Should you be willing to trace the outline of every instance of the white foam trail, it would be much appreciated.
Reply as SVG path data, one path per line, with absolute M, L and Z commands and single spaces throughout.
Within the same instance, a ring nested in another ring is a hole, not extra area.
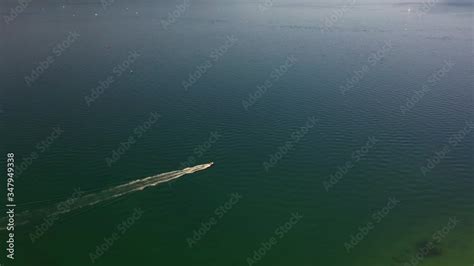
M 150 187 L 176 179 L 184 175 L 194 173 L 208 168 L 213 165 L 213 161 L 209 163 L 203 164 L 174 171 L 164 173 L 139 179 L 120 185 L 95 193 L 88 194 L 73 200 L 69 200 L 55 204 L 54 206 L 30 212 L 31 211 L 25 211 L 16 215 L 16 225 L 28 223 L 28 218 L 36 216 L 42 216 L 54 214 L 55 215 L 64 214 L 80 208 L 97 204 L 101 202 L 117 198 L 136 191 L 140 191 L 148 187 Z M 7 217 L 0 219 L 0 230 L 4 230 L 7 222 Z M 57 206 L 67 206 L 67 208 L 60 208 Z

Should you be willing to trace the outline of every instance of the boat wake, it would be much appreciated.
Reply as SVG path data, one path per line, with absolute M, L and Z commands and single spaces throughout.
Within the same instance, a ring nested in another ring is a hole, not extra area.
M 160 174 L 139 179 L 98 192 L 76 197 L 56 204 L 54 206 L 41 209 L 34 211 L 25 211 L 15 215 L 15 224 L 20 225 L 28 223 L 30 218 L 64 214 L 81 208 L 94 205 L 99 203 L 117 198 L 133 192 L 140 191 L 146 188 L 174 180 L 184 175 L 193 173 L 204 170 L 212 166 L 213 162 L 208 163 L 185 168 L 180 170 L 173 171 Z M 8 222 L 8 217 L 4 217 L 0 219 L 0 230 L 5 230 Z

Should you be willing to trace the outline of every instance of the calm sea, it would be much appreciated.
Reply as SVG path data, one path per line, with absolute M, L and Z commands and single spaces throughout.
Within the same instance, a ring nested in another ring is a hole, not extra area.
M 185 265 L 412 266 L 465 266 L 474 264 L 474 220 L 473 11 L 472 2 L 433 1 L 400 3 L 381 1 L 206 1 L 188 0 L 176 1 L 1 1 L 0 80 L 1 154 L 15 152 L 16 168 L 15 195 L 17 213 L 54 206 L 63 200 L 75 200 L 75 192 L 92 193 L 143 177 L 213 161 L 214 166 L 204 171 L 58 217 L 50 215 L 15 229 L 15 261 L 6 258 L 7 232 L 1 231 L 1 265 L 83 266 L 88 265 Z M 0 195 L 4 206 L 6 189 Z

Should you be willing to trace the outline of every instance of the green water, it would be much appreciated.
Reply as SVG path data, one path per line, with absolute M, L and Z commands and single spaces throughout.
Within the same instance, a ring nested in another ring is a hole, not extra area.
M 416 265 L 437 266 L 458 266 L 474 264 L 473 132 L 465 124 L 473 119 L 473 5 L 439 2 L 425 14 L 418 16 L 422 3 L 279 2 L 259 7 L 259 1 L 126 2 L 120 0 L 103 9 L 100 3 L 78 1 L 69 2 L 31 3 L 18 17 L 1 28 L 1 153 L 14 152 L 17 164 L 15 188 L 16 212 L 40 209 L 74 197 L 75 190 L 92 193 L 140 178 L 212 161 L 214 167 L 177 180 L 63 215 L 31 242 L 31 236 L 44 221 L 40 219 L 15 229 L 15 261 L 8 260 L 2 244 L 1 265 L 248 265 L 256 250 L 263 252 L 253 265 L 322 265 L 403 266 L 440 230 L 447 229 L 445 236 Z M 448 144 L 449 152 L 425 175 L 421 168 Z M 370 229 L 348 252 L 345 244 L 370 222 Z M 119 235 L 96 259 L 90 256 L 115 233 Z M 424 85 L 428 86 L 422 97 L 411 103 L 407 112 L 400 110 Z M 34 79 L 31 72 L 50 56 L 53 62 Z M 13 1 L 1 4 L 3 17 L 18 3 Z M 324 184 L 339 172 L 339 178 L 327 191 Z M 464 129 L 465 136 L 455 143 L 449 138 Z M 130 218 L 134 222 L 123 232 L 118 225 Z M 452 228 L 446 226 L 453 216 L 460 221 Z M 69 46 L 59 53 L 57 45 L 66 41 Z M 100 81 L 109 83 L 97 97 Z M 329 25 L 323 22 L 333 14 L 339 14 Z M 8 239 L 5 231 L 0 232 L 2 243 Z M 247 109 L 243 102 L 256 97 Z M 160 115 L 156 121 L 150 119 L 152 112 Z M 177 6 L 190 2 L 184 11 Z M 169 12 L 179 14 L 169 21 Z M 290 221 L 288 230 L 279 227 Z M 289 220 L 295 213 L 303 218 Z M 117 68 L 126 61 L 129 67 Z M 432 77 L 440 69 L 442 76 Z M 387 206 L 385 215 L 378 212 Z M 400 203 L 388 205 L 390 199 Z M 54 137 L 55 127 L 61 132 Z

